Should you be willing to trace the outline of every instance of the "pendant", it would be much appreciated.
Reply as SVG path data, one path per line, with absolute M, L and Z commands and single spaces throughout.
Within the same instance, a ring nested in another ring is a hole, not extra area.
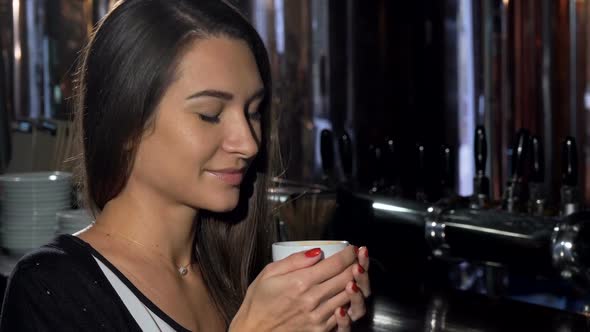
M 181 266 L 178 270 L 181 276 L 185 276 L 188 272 L 188 271 L 187 267 Z

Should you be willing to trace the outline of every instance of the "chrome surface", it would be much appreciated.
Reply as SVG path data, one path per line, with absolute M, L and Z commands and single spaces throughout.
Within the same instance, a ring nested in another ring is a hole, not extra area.
M 374 213 L 377 217 L 388 218 L 397 222 L 413 225 L 423 228 L 425 224 L 425 217 L 427 217 L 429 205 L 425 203 L 414 201 L 390 198 L 383 196 L 363 194 L 358 194 L 355 196 L 372 202 L 372 206 Z
M 360 198 L 372 202 L 373 214 L 383 222 L 401 225 L 410 225 L 423 230 L 424 240 L 429 246 L 433 256 L 446 259 L 470 261 L 484 263 L 494 266 L 506 265 L 516 267 L 526 266 L 530 272 L 547 273 L 554 270 L 567 280 L 572 281 L 578 286 L 590 287 L 590 257 L 586 243 L 590 242 L 590 212 L 577 212 L 562 220 L 558 218 L 511 213 L 502 210 L 474 209 L 469 207 L 469 201 L 460 201 L 445 204 L 444 202 L 431 206 L 413 201 L 394 199 L 374 195 L 356 194 Z M 482 247 L 478 243 L 486 243 Z
M 590 269 L 588 257 L 589 257 L 587 246 L 590 240 L 590 212 L 585 211 L 573 214 L 564 219 L 561 223 L 555 226 L 551 239 L 552 247 L 552 262 L 563 278 L 572 282 L 581 287 L 586 288 L 590 287 Z
M 555 226 L 555 232 L 552 239 L 552 255 L 553 263 L 561 272 L 561 276 L 566 279 L 570 279 L 581 272 L 581 268 L 576 258 L 574 244 L 578 234 L 579 227 L 575 225 L 564 225 Z
M 443 204 L 431 206 L 427 210 L 428 214 L 425 217 L 425 236 L 426 240 L 432 249 L 432 253 L 435 257 L 446 256 L 448 255 L 449 245 L 446 240 L 445 228 L 446 226 L 442 218 L 443 215 L 447 208 Z

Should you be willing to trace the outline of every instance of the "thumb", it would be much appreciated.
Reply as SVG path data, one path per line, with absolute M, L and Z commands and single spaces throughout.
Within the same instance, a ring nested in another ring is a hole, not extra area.
M 309 250 L 296 253 L 292 254 L 284 259 L 268 264 L 263 270 L 262 274 L 264 278 L 278 276 L 314 265 L 323 258 L 323 251 L 319 248 L 315 248 Z

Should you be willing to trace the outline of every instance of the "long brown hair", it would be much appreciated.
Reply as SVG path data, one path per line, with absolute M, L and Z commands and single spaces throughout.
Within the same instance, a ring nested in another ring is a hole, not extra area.
M 266 192 L 276 154 L 274 121 L 272 117 L 270 104 L 272 87 L 267 53 L 262 41 L 254 29 L 237 10 L 223 1 L 215 0 L 123 0 L 99 23 L 82 54 L 78 75 L 78 89 L 76 107 L 77 136 L 82 158 L 78 173 L 86 196 L 86 205 L 95 213 L 100 213 L 107 202 L 117 196 L 125 186 L 132 168 L 137 147 L 144 132 L 149 127 L 160 99 L 174 78 L 178 62 L 187 46 L 195 40 L 215 36 L 223 36 L 245 41 L 255 57 L 266 93 L 261 105 L 262 121 L 262 137 L 260 150 L 242 185 L 238 207 L 230 213 L 219 214 L 203 211 L 198 214 L 195 255 L 212 298 L 226 323 L 230 322 L 240 305 L 250 282 L 268 260 L 270 245 L 275 236 L 274 225 L 268 218 Z

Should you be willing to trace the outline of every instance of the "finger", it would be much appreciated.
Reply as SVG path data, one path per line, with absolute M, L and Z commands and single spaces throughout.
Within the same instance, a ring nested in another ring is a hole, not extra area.
M 365 298 L 368 298 L 371 294 L 371 290 L 369 278 L 368 273 L 360 264 L 355 265 L 352 270 L 353 272 L 354 279 L 357 285 L 360 289 Z
M 356 261 L 356 254 L 353 246 L 348 246 L 347 248 L 323 260 L 307 271 L 304 272 L 313 284 L 321 283 L 341 273 Z
M 334 315 L 337 325 L 337 331 L 340 332 L 349 332 L 350 330 L 351 323 L 351 319 L 348 314 L 346 309 L 342 307 L 335 309 Z
M 281 275 L 305 268 L 312 266 L 322 259 L 322 252 L 320 248 L 315 248 L 306 251 L 295 253 L 281 260 L 268 264 L 263 270 L 260 275 L 264 278 L 272 277 Z
M 350 296 L 346 290 L 343 290 L 337 295 L 322 303 L 313 311 L 313 315 L 316 317 L 316 321 L 324 321 L 328 320 L 330 316 L 332 316 L 334 312 L 337 308 L 342 307 L 350 303 Z
M 350 268 L 345 270 L 338 275 L 321 283 L 321 284 L 313 286 L 311 290 L 310 289 L 310 294 L 313 294 L 314 301 L 319 304 L 324 302 L 338 294 L 342 292 L 350 281 L 354 280 L 354 274 L 352 268 Z
M 360 247 L 358 253 L 358 261 L 361 266 L 367 271 L 369 270 L 369 265 L 370 261 L 369 256 L 369 252 L 367 247 L 363 246 L 364 247 Z
M 365 302 L 365 298 L 361 291 L 353 281 L 347 286 L 346 291 L 348 293 L 350 302 L 351 304 L 348 313 L 352 321 L 356 321 L 364 316 L 366 312 Z
M 332 315 L 328 320 L 325 325 L 324 331 L 334 331 L 337 327 L 337 323 L 335 315 Z

